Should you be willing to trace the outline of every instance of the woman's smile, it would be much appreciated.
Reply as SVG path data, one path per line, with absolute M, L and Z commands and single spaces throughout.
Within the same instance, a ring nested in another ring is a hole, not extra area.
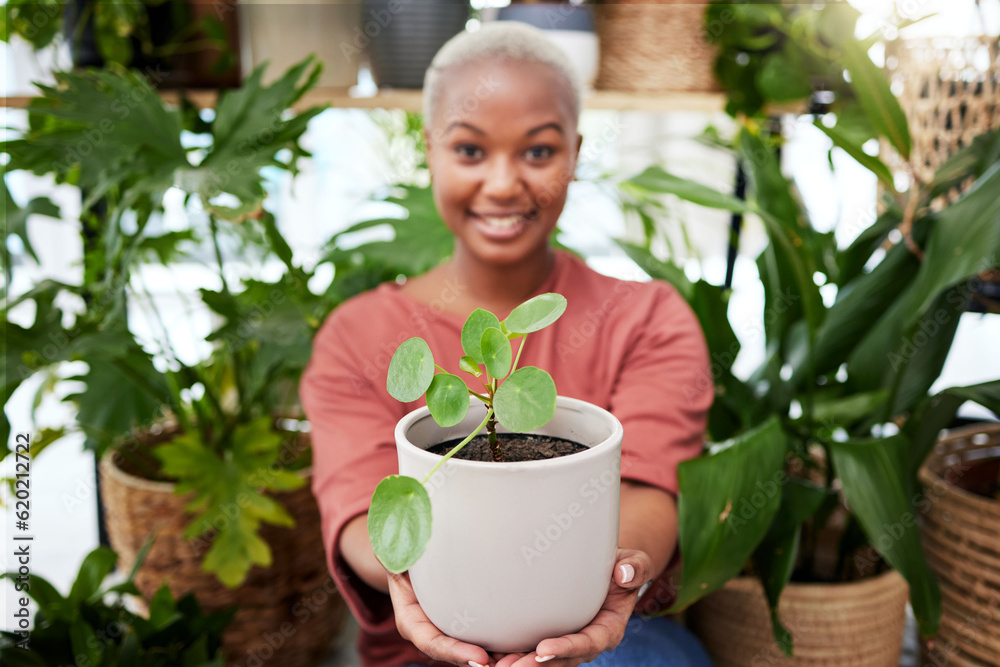
M 504 241 L 516 238 L 522 234 L 528 225 L 532 224 L 533 219 L 537 219 L 537 212 L 526 214 L 521 212 L 507 213 L 477 213 L 470 211 L 469 213 L 479 231 L 490 240 L 497 241 Z

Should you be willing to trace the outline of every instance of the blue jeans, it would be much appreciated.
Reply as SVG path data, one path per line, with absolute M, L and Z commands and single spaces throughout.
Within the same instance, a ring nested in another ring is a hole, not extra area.
M 585 664 L 594 667 L 713 667 L 713 664 L 697 638 L 688 630 L 676 622 L 664 617 L 643 618 L 634 615 L 628 622 L 623 640 L 615 649 L 603 653 L 595 660 Z M 427 667 L 424 665 L 412 663 L 401 667 Z

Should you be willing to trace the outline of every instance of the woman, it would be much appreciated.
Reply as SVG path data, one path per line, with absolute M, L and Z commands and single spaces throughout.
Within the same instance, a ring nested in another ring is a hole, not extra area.
M 387 283 L 342 305 L 330 316 L 315 340 L 313 357 L 302 382 L 303 405 L 313 428 L 314 466 L 313 489 L 321 509 L 330 570 L 360 624 L 359 650 L 366 667 L 432 664 L 522 666 L 548 662 L 554 667 L 572 667 L 592 661 L 597 665 L 664 666 L 710 664 L 694 638 L 668 619 L 630 619 L 641 587 L 664 573 L 677 554 L 676 464 L 700 453 L 707 411 L 713 398 L 705 342 L 697 322 L 684 300 L 668 284 L 624 282 L 601 276 L 570 254 L 553 250 L 548 242 L 562 211 L 582 141 L 577 129 L 581 91 L 570 64 L 539 30 L 515 23 L 500 23 L 454 37 L 437 55 L 425 79 L 425 137 L 436 207 L 455 238 L 454 254 L 446 263 L 401 285 Z M 367 508 L 379 479 L 397 472 L 393 428 L 400 417 L 424 403 L 398 404 L 385 390 L 387 364 L 397 345 L 413 335 L 425 338 L 437 359 L 459 359 L 461 324 L 474 308 L 484 308 L 502 316 L 533 295 L 555 290 L 567 297 L 569 308 L 556 324 L 531 336 L 521 362 L 550 371 L 560 393 L 607 407 L 624 425 L 619 553 L 605 605 L 589 626 L 575 635 L 543 640 L 530 654 L 498 655 L 448 637 L 426 619 L 406 576 L 388 574 L 375 557 L 367 535 Z M 668 602 L 669 590 L 662 586 L 648 593 L 646 603 Z

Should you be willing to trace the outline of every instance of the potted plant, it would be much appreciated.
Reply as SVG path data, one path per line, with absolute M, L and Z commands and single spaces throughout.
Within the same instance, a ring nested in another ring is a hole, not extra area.
M 359 39 L 369 58 L 372 76 L 377 85 L 394 88 L 421 89 L 425 73 L 439 48 L 452 37 L 465 29 L 471 10 L 468 0 L 409 0 L 402 2 L 391 0 L 362 0 L 362 34 Z
M 0 29 L 0 39 L 7 42 L 15 35 L 29 44 L 36 52 L 63 41 L 69 44 L 74 66 L 85 67 L 125 66 L 140 70 L 157 72 L 158 82 L 162 87 L 181 86 L 233 86 L 239 81 L 232 76 L 238 73 L 234 8 L 219 0 L 205 3 L 190 3 L 185 0 L 145 0 L 127 5 L 82 0 L 45 2 L 15 0 L 7 5 Z
M 178 527 L 171 539 L 158 542 L 137 577 L 138 588 L 150 596 L 166 575 L 174 592 L 195 589 L 207 607 L 218 608 L 238 602 L 243 608 L 226 635 L 227 654 L 263 649 L 267 633 L 284 626 L 267 607 L 289 621 L 320 593 L 326 602 L 308 611 L 311 624 L 283 642 L 288 662 L 307 662 L 328 651 L 331 627 L 344 615 L 326 570 L 315 504 L 308 489 L 308 439 L 275 429 L 276 416 L 294 416 L 295 391 L 282 396 L 304 364 L 312 329 L 329 309 L 304 286 L 311 276 L 295 266 L 271 216 L 263 211 L 262 166 L 277 165 L 293 171 L 302 151 L 296 142 L 319 107 L 288 119 L 281 114 L 315 82 L 316 68 L 299 84 L 310 64 L 306 59 L 270 86 L 262 86 L 259 68 L 242 89 L 222 95 L 214 119 L 205 122 L 187 102 L 178 109 L 166 106 L 144 80 L 132 73 L 88 72 L 59 74 L 60 88 L 48 88 L 33 105 L 27 136 L 5 143 L 10 169 L 27 169 L 75 184 L 86 193 L 81 220 L 86 250 L 82 284 L 43 283 L 4 304 L 8 362 L 4 383 L 9 393 L 36 371 L 55 371 L 45 389 L 65 395 L 65 380 L 83 381 L 84 390 L 66 397 L 78 405 L 75 430 L 83 430 L 100 461 L 111 541 L 131 564 L 146 533 L 162 524 Z M 237 231 L 267 239 L 269 250 L 285 263 L 286 273 L 275 285 L 253 280 L 232 288 L 220 263 L 219 290 L 204 290 L 200 296 L 221 318 L 210 356 L 195 363 L 181 363 L 164 334 L 155 355 L 145 349 L 151 342 L 132 333 L 126 304 L 149 307 L 153 329 L 167 330 L 141 276 L 150 254 L 164 263 L 174 260 L 179 244 L 196 239 L 193 229 L 152 236 L 146 226 L 171 186 L 199 199 L 207 214 L 209 253 L 222 262 L 221 239 Z M 88 306 L 68 327 L 54 302 L 71 294 Z M 29 300 L 36 305 L 33 324 L 22 327 L 7 320 L 8 312 Z M 88 371 L 68 379 L 58 365 L 63 360 L 86 360 Z M 70 429 L 44 430 L 35 452 Z M 188 148 L 181 141 L 183 131 L 201 134 L 207 140 Z M 271 568 L 271 545 L 280 545 L 283 568 Z M 284 534 L 264 533 L 261 522 L 283 526 Z M 258 320 L 262 308 L 270 304 L 272 317 Z M 119 122 L 101 125 L 101 120 L 116 112 Z M 222 218 L 243 222 L 223 229 Z M 294 576 L 283 571 L 292 562 Z
M 68 596 L 61 595 L 44 577 L 32 574 L 26 576 L 12 571 L 0 575 L 15 581 L 15 590 L 19 592 L 17 612 L 26 614 L 19 631 L 0 631 L 0 657 L 8 666 L 30 666 L 64 664 L 159 666 L 182 664 L 194 667 L 224 667 L 220 638 L 235 610 L 205 614 L 191 593 L 176 601 L 165 584 L 148 600 L 149 614 L 145 617 L 137 615 L 124 606 L 123 594 L 141 595 L 133 581 L 135 567 L 121 584 L 102 586 L 117 562 L 117 554 L 106 547 L 98 547 L 85 556 Z M 29 629 L 27 615 L 28 596 L 37 603 L 38 609 Z M 110 605 L 104 600 L 110 595 L 116 596 Z
M 627 0 L 610 0 L 595 3 L 595 23 L 600 45 L 600 64 L 596 87 L 600 89 L 652 93 L 687 92 L 716 92 L 719 86 L 711 73 L 716 50 L 705 35 L 704 18 L 709 0 L 698 0 L 694 2 Z M 664 35 L 670 35 L 672 39 L 664 40 Z
M 995 537 L 1000 529 L 1000 463 L 997 447 L 1000 442 L 1000 423 L 983 423 L 951 428 L 944 432 L 920 470 L 919 478 L 925 489 L 925 523 L 922 534 L 924 548 L 941 586 L 943 607 L 941 632 L 935 640 L 924 647 L 926 657 L 938 664 L 946 664 L 950 661 L 985 662 L 995 661 L 1000 642 L 1000 626 L 994 613 L 996 598 L 989 593 L 991 584 L 1000 574 L 996 561 L 997 550 Z M 941 405 L 965 400 L 959 392 L 944 396 Z
M 578 631 L 593 619 L 605 599 L 617 549 L 622 426 L 612 414 L 586 402 L 559 396 L 550 374 L 536 367 L 516 368 L 528 334 L 554 323 L 566 308 L 565 297 L 550 293 L 534 297 L 514 309 L 504 321 L 482 308 L 473 312 L 463 325 L 461 371 L 482 385 L 481 391 L 470 390 L 463 379 L 437 365 L 425 340 L 413 337 L 399 346 L 390 363 L 387 382 L 389 394 L 403 402 L 416 400 L 426 393 L 427 405 L 404 416 L 395 427 L 400 474 L 387 477 L 375 489 L 368 517 L 369 536 L 377 557 L 390 572 L 408 571 L 416 596 L 431 621 L 454 637 L 494 651 L 529 651 L 541 639 Z M 470 411 L 470 404 L 484 404 L 485 415 Z M 521 339 L 516 356 L 511 342 Z
M 773 146 L 779 141 L 754 119 L 745 119 L 734 144 L 748 174 L 750 197 L 746 202 L 653 168 L 628 181 L 631 187 L 673 195 L 710 207 L 759 215 L 770 239 L 758 262 L 766 305 L 754 333 L 765 338 L 765 361 L 745 381 L 731 370 L 741 345 L 725 319 L 728 291 L 702 280 L 691 282 L 679 267 L 660 261 L 640 245 L 625 248 L 650 275 L 671 281 L 688 299 L 704 326 L 714 364 L 705 381 L 717 387 L 708 427 L 714 444 L 703 457 L 680 464 L 680 551 L 684 555 L 682 572 L 653 595 L 676 611 L 691 607 L 689 617 L 720 664 L 738 664 L 750 654 L 774 661 L 794 654 L 794 664 L 817 664 L 828 658 L 851 664 L 886 664 L 899 655 L 907 590 L 923 637 L 937 634 L 941 612 L 940 590 L 920 543 L 919 526 L 924 497 L 916 482 L 916 471 L 960 403 L 949 396 L 977 401 L 998 413 L 997 381 L 928 395 L 942 368 L 975 276 L 1000 257 L 1000 217 L 995 196 L 1000 180 L 996 159 L 997 132 L 984 135 L 942 167 L 933 183 L 898 194 L 888 169 L 877 157 L 866 155 L 846 134 L 829 133 L 835 144 L 869 167 L 892 196 L 883 212 L 847 248 L 838 248 L 832 234 L 817 233 L 780 168 Z M 843 44 L 853 93 L 866 122 L 904 156 L 909 152 L 909 129 L 886 80 L 858 43 Z M 975 181 L 961 198 L 937 212 L 929 204 L 941 191 L 967 178 Z M 832 303 L 821 297 L 820 283 L 837 289 Z M 759 580 L 732 579 L 744 572 Z M 799 602 L 811 597 L 809 612 Z M 885 244 L 884 258 L 872 257 Z

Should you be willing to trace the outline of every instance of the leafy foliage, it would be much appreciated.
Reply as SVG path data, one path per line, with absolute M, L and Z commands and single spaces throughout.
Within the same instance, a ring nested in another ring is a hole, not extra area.
M 235 587 L 243 581 L 252 565 L 271 566 L 270 548 L 257 534 L 260 521 L 291 527 L 295 522 L 281 504 L 260 491 L 288 491 L 301 487 L 307 480 L 290 470 L 271 468 L 272 463 L 278 460 L 283 441 L 282 435 L 275 432 L 270 419 L 262 417 L 248 424 L 236 426 L 229 437 L 230 443 L 223 452 L 213 450 L 218 444 L 199 440 L 197 434 L 185 433 L 154 449 L 153 453 L 163 464 L 162 473 L 180 480 L 175 491 L 180 494 L 194 491 L 195 497 L 184 509 L 200 513 L 188 526 L 184 533 L 185 539 L 193 539 L 212 531 L 214 535 L 211 547 L 205 555 L 203 569 L 215 572 L 224 585 Z
M 748 566 L 761 578 L 770 604 L 776 641 L 791 652 L 791 637 L 776 611 L 781 590 L 794 577 L 815 580 L 813 541 L 803 542 L 802 535 L 823 529 L 843 494 L 850 529 L 843 534 L 836 573 L 848 572 L 852 556 L 871 546 L 907 579 L 922 635 L 936 634 L 941 612 L 940 593 L 922 552 L 915 516 L 915 474 L 941 428 L 948 425 L 962 401 L 975 400 L 996 411 L 1000 380 L 929 395 L 954 339 L 959 317 L 969 298 L 968 282 L 1000 261 L 997 149 L 1000 131 L 989 132 L 943 165 L 934 182 L 902 196 L 890 187 L 885 212 L 848 247 L 840 248 L 814 229 L 772 153 L 775 142 L 759 124 L 746 119 L 733 145 L 748 173 L 749 191 L 746 203 L 653 168 L 625 182 L 630 189 L 641 188 L 713 208 L 755 214 L 761 218 L 770 240 L 757 262 L 766 302 L 760 320 L 765 336 L 765 360 L 744 382 L 730 371 L 740 346 L 731 329 L 723 326 L 729 294 L 704 280 L 690 281 L 680 267 L 654 257 L 647 247 L 622 243 L 624 249 L 650 276 L 673 283 L 701 320 L 712 357 L 716 399 L 708 418 L 712 441 L 749 438 L 771 423 L 788 457 L 825 478 L 825 486 L 790 478 L 731 535 L 718 536 L 719 521 L 733 517 L 738 505 L 785 471 L 784 457 L 760 457 L 738 464 L 747 477 L 723 485 L 714 482 L 728 474 L 722 455 L 735 448 L 710 446 L 708 455 L 680 466 L 681 541 L 686 557 L 676 609 L 684 607 Z M 795 54 L 799 48 L 787 33 L 786 17 L 828 47 L 848 50 L 851 77 L 840 99 L 858 102 L 840 115 L 852 124 L 829 134 L 842 148 L 881 135 L 905 156 L 910 148 L 905 116 L 860 42 L 853 41 L 853 10 L 831 7 L 819 11 L 803 6 L 741 5 L 730 10 L 747 14 L 750 23 L 738 22 L 727 37 L 756 43 L 763 53 Z M 930 203 L 951 185 L 973 179 L 974 183 L 960 198 L 938 211 Z M 846 151 L 886 182 L 884 163 L 861 156 L 860 148 Z M 820 298 L 816 282 L 837 287 L 836 297 L 829 306 Z M 731 105 L 746 105 L 757 88 L 731 95 Z M 894 228 L 906 232 L 905 243 L 886 241 Z M 730 491 L 737 483 L 751 484 L 741 496 Z M 873 261 L 876 249 L 889 247 L 882 261 Z M 824 452 L 817 465 L 810 449 Z M 766 67 L 751 56 L 750 67 Z M 745 538 L 738 547 L 718 548 Z M 839 27 L 822 23 L 836 18 Z
M 409 477 L 396 475 L 385 478 L 374 491 L 368 517 L 368 531 L 376 556 L 389 571 L 398 573 L 409 569 L 422 555 L 430 538 L 431 518 L 430 500 L 424 485 L 443 463 L 458 452 L 486 426 L 494 461 L 503 461 L 503 455 L 496 433 L 497 422 L 514 432 L 532 431 L 550 421 L 555 414 L 557 391 L 550 373 L 535 367 L 516 368 L 525 336 L 549 326 L 563 314 L 567 305 L 565 297 L 554 293 L 545 293 L 520 304 L 502 321 L 494 314 L 483 309 L 474 310 L 464 322 L 461 336 L 464 355 L 459 361 L 459 369 L 481 381 L 483 393 L 472 391 L 460 377 L 449 373 L 435 363 L 430 346 L 420 337 L 411 338 L 399 345 L 390 362 L 387 379 L 387 392 L 401 402 L 412 402 L 424 395 L 431 415 L 440 426 L 449 427 L 459 424 L 468 414 L 471 395 L 487 406 L 487 415 L 478 427 L 438 462 L 422 482 Z M 511 341 L 521 338 L 521 345 L 515 358 L 512 352 Z
M 24 633 L 0 631 L 0 656 L 5 664 L 14 667 L 35 667 L 60 664 L 86 664 L 98 666 L 141 667 L 223 667 L 222 634 L 236 613 L 235 608 L 216 613 L 204 614 L 192 592 L 176 601 L 165 582 L 148 602 L 149 618 L 138 617 L 123 606 L 123 594 L 141 595 L 132 580 L 153 541 L 148 540 L 126 580 L 116 585 L 101 587 L 117 560 L 117 553 L 100 546 L 85 557 L 68 596 L 61 595 L 47 580 L 35 574 L 19 580 L 17 572 L 7 572 L 0 576 L 11 579 L 22 593 L 31 597 L 38 605 L 31 630 Z M 104 601 L 109 595 L 117 596 L 110 605 Z M 26 641 L 31 650 L 18 645 Z
M 224 26 L 218 17 L 207 15 L 194 22 L 190 16 L 190 10 L 182 0 L 121 0 L 112 3 L 87 0 L 76 2 L 65 0 L 8 0 L 0 17 L 0 40 L 7 42 L 15 35 L 25 40 L 37 51 L 66 40 L 73 42 L 80 40 L 85 26 L 92 31 L 98 53 L 108 66 L 140 66 L 143 57 L 164 57 L 183 50 L 216 48 L 222 50 L 213 67 L 214 72 L 224 72 L 235 64 Z M 176 28 L 172 35 L 162 35 L 162 30 L 153 31 L 155 20 L 164 21 L 163 11 L 168 12 Z

